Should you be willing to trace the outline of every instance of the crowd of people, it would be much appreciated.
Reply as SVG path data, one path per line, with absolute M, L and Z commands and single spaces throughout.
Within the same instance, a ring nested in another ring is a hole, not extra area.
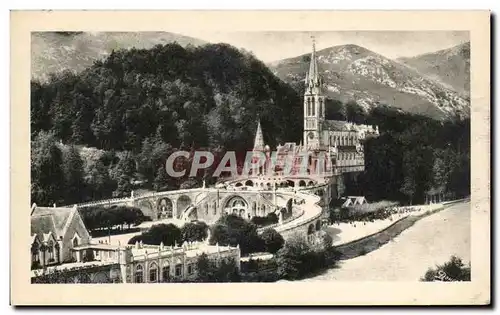
M 348 223 L 354 227 L 358 224 L 366 225 L 368 223 L 372 223 L 376 221 L 383 220 L 387 220 L 393 221 L 398 220 L 416 211 L 420 211 L 422 207 L 404 207 L 393 206 L 368 212 L 356 211 L 352 209 L 348 208 L 344 208 L 339 210 L 334 210 L 330 218 L 330 224 L 335 224 L 340 225 L 340 223 Z

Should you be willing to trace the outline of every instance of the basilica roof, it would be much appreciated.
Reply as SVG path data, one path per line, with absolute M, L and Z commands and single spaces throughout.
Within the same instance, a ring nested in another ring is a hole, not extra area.
M 52 233 L 56 238 L 64 236 L 65 229 L 71 219 L 73 212 L 78 210 L 74 208 L 68 208 L 34 207 L 31 216 L 31 235 L 38 235 L 41 240 L 45 240 L 47 234 Z

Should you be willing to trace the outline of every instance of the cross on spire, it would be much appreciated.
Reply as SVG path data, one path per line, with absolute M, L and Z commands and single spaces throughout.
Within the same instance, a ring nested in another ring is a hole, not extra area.
M 322 83 L 321 77 L 320 76 L 317 61 L 315 43 L 316 43 L 315 36 L 311 34 L 312 42 L 312 51 L 308 74 L 306 74 L 306 81 L 307 87 L 309 91 L 313 88 L 319 88 Z

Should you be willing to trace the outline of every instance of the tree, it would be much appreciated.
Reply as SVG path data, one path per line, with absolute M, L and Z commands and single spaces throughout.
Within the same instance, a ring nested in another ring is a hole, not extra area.
M 198 258 L 196 264 L 197 269 L 196 282 L 240 282 L 240 276 L 238 268 L 234 259 L 222 259 L 218 264 L 214 261 L 208 258 L 208 256 L 203 252 Z
M 199 187 L 199 181 L 193 178 L 190 178 L 181 183 L 180 188 L 181 189 L 188 189 L 195 188 Z
M 86 195 L 85 189 L 86 189 L 83 177 L 83 162 L 78 151 L 74 146 L 70 146 L 63 154 L 63 166 L 62 164 L 65 180 L 66 194 L 65 199 L 65 203 L 69 204 L 73 204 L 82 201 L 82 196 Z
M 112 193 L 116 186 L 116 182 L 112 180 L 109 174 L 108 169 L 103 163 L 102 161 L 98 160 L 91 166 L 89 172 L 85 178 L 86 185 L 89 189 L 91 199 L 96 200 L 112 197 Z
M 206 223 L 202 222 L 195 222 L 197 223 L 187 222 L 181 229 L 182 241 L 189 241 L 187 242 L 200 241 L 205 240 L 207 237 L 208 226 Z
M 311 251 L 310 247 L 302 237 L 298 236 L 294 236 L 288 240 L 285 244 L 277 253 L 277 263 L 278 267 L 277 272 L 280 279 L 293 280 L 298 279 L 304 275 L 305 271 L 305 266 L 303 262 L 303 258 L 307 253 Z
M 354 101 L 350 101 L 346 103 L 346 117 L 348 121 L 360 124 L 364 123 L 366 114 L 363 108 L 360 106 Z
M 413 197 L 416 191 L 416 185 L 415 181 L 411 175 L 406 175 L 408 176 L 405 176 L 403 184 L 400 190 L 402 193 L 408 197 L 409 203 L 411 206 L 413 198 Z
M 212 281 L 215 277 L 215 271 L 216 267 L 214 262 L 209 259 L 206 253 L 202 253 L 198 258 L 196 262 L 197 277 L 196 278 L 198 282 L 212 282 Z
M 57 145 L 53 133 L 39 132 L 31 146 L 31 177 L 32 181 L 31 192 L 31 198 L 33 202 L 44 205 L 51 205 L 54 203 L 61 203 L 64 201 L 63 190 L 65 179 L 62 167 L 63 163 L 63 159 L 61 151 Z
M 161 191 L 168 187 L 167 182 L 168 184 L 168 175 L 166 171 L 165 166 L 159 166 L 157 170 L 156 176 L 154 180 L 153 186 L 156 191 Z
M 117 182 L 117 187 L 114 193 L 118 196 L 128 196 L 132 190 L 132 181 L 136 172 L 135 165 L 136 167 L 135 160 L 128 154 L 120 160 L 115 169 L 115 174 Z
M 257 227 L 253 224 L 248 222 L 240 217 L 231 214 L 229 215 L 224 215 L 212 226 L 211 233 L 211 238 L 208 242 L 213 245 L 217 243 L 224 246 L 230 245 L 235 246 L 239 245 L 242 254 L 244 255 L 253 252 L 257 252 L 263 249 L 262 241 L 257 233 Z
M 282 236 L 275 230 L 271 228 L 265 230 L 264 231 L 260 236 L 263 241 L 266 252 L 275 253 L 280 249 L 282 248 L 284 244 L 284 240 Z
M 462 260 L 462 259 L 456 256 L 452 256 L 449 261 L 441 265 L 436 265 L 436 268 L 429 268 L 425 274 L 420 280 L 425 282 L 440 281 L 450 282 L 455 281 L 471 281 L 471 269 L 470 265 L 465 265 Z
M 168 224 L 160 224 L 154 225 L 148 230 L 144 232 L 140 235 L 133 238 L 129 240 L 129 244 L 133 244 L 137 241 L 141 241 L 145 244 L 156 245 L 160 245 L 161 242 L 166 246 L 180 245 L 182 239 L 181 236 L 181 230 L 175 225 L 170 223 Z

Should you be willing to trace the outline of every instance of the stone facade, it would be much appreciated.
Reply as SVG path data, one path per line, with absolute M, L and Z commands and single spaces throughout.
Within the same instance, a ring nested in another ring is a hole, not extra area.
M 151 283 L 174 282 L 194 280 L 197 275 L 197 260 L 202 254 L 206 254 L 207 258 L 218 263 L 224 260 L 233 259 L 238 269 L 240 268 L 240 247 L 209 245 L 205 242 L 185 243 L 181 246 L 145 245 L 137 243 L 133 245 L 119 246 L 107 244 L 90 244 L 74 248 L 79 260 L 73 263 L 55 266 L 43 274 L 37 271 L 32 272 L 33 282 L 37 282 L 38 277 L 42 279 L 55 270 L 60 270 L 63 282 L 70 283 L 86 282 L 91 283 L 105 282 L 138 283 Z M 80 259 L 90 251 L 93 252 L 94 261 L 83 262 Z
M 71 208 L 61 207 L 38 207 L 34 204 L 31 211 L 31 255 L 32 265 L 44 266 L 58 264 L 71 261 L 76 259 L 72 248 L 82 245 L 88 244 L 90 240 L 90 236 L 82 220 L 76 207 Z

